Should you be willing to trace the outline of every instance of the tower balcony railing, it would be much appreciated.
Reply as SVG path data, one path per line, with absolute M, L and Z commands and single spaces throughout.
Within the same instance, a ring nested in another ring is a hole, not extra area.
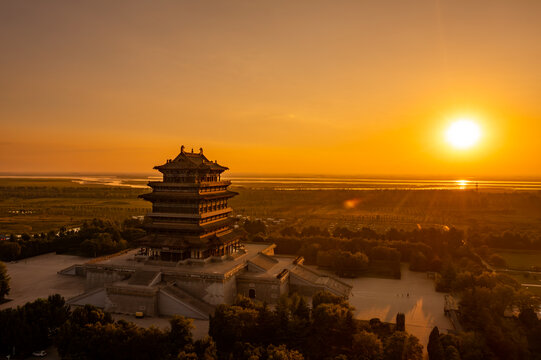
M 227 186 L 231 185 L 231 180 L 221 180 L 219 181 L 212 181 L 180 182 L 175 182 L 167 181 L 169 182 L 155 181 L 150 181 L 146 184 L 151 187 L 157 186 L 166 187 L 202 187 Z
M 227 186 L 231 184 L 231 181 L 229 180 L 221 180 L 217 181 L 213 181 L 211 182 L 205 181 L 199 182 L 199 183 L 202 187 L 205 186 Z

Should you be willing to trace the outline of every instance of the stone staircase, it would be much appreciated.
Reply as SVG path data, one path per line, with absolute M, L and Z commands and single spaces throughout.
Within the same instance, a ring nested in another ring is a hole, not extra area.
M 299 264 L 290 270 L 291 276 L 296 277 L 308 283 L 314 287 L 323 290 L 327 291 L 336 295 L 348 298 L 352 290 L 352 286 L 341 281 L 333 277 L 328 276 L 320 274 L 304 266 Z
M 160 290 L 175 298 L 180 302 L 189 307 L 194 311 L 200 314 L 202 319 L 208 319 L 210 314 L 214 313 L 215 308 L 214 306 L 200 300 L 180 288 L 173 283 L 168 283 L 168 284 L 160 289 Z
M 128 282 L 129 285 L 151 286 L 157 283 L 161 280 L 161 272 L 156 271 L 152 271 L 136 270 L 130 278 Z

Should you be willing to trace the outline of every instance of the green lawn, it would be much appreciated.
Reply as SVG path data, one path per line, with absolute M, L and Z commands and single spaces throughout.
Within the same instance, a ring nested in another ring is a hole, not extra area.
M 533 266 L 541 267 L 541 251 L 514 250 L 497 250 L 496 253 L 501 256 L 505 259 L 509 268 L 531 269 Z

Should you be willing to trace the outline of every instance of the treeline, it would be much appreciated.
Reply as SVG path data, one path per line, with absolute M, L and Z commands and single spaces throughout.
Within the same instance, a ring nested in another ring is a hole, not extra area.
M 70 315 L 69 307 L 66 304 L 64 299 L 59 295 L 53 295 L 45 299 L 37 299 L 36 301 L 28 303 L 15 309 L 6 309 L 0 311 L 0 354 L 7 355 L 15 353 L 19 359 L 30 355 L 34 351 L 41 350 L 51 345 L 59 327 L 64 324 Z
M 534 235 L 519 233 L 508 231 L 499 234 L 478 232 L 479 231 L 471 231 L 468 235 L 468 242 L 477 247 L 486 246 L 490 248 L 515 249 L 520 250 L 541 250 L 541 235 Z
M 397 325 L 380 322 L 377 318 L 369 322 L 354 320 L 351 306 L 344 299 L 324 292 L 314 295 L 311 309 L 303 298 L 296 295 L 281 298 L 279 303 L 273 311 L 265 304 L 255 303 L 246 298 L 239 297 L 234 305 L 220 305 L 210 320 L 209 337 L 195 341 L 192 335 L 192 321 L 182 317 L 173 317 L 170 322 L 170 329 L 142 328 L 124 320 L 114 321 L 111 315 L 89 305 L 70 311 L 63 298 L 58 295 L 51 296 L 47 299 L 39 299 L 16 309 L 0 310 L 0 354 L 23 358 L 34 352 L 55 344 L 61 357 L 67 360 L 137 359 L 234 360 L 301 360 L 305 359 L 398 360 L 422 360 L 422 348 L 417 338 L 405 332 L 404 314 L 397 314 Z
M 7 261 L 17 260 L 50 252 L 78 254 L 83 256 L 94 257 L 112 253 L 125 249 L 133 242 L 145 234 L 141 227 L 141 221 L 133 219 L 127 219 L 120 224 L 109 220 L 93 219 L 82 224 L 78 231 L 62 228 L 56 231 L 31 235 L 25 233 L 18 239 L 12 234 L 9 241 L 0 241 L 0 260 Z
M 76 308 L 70 315 L 66 322 L 59 328 L 54 340 L 62 359 L 92 360 L 111 359 L 119 360 L 174 359 L 209 360 L 216 359 L 216 350 L 214 342 L 210 338 L 194 341 L 191 330 L 193 329 L 192 320 L 177 315 L 170 320 L 170 329 L 160 329 L 155 327 L 145 328 L 139 327 L 133 323 L 122 320 L 115 322 L 110 315 L 94 307 L 88 305 L 81 308 Z
M 5 296 L 9 294 L 10 290 L 10 277 L 7 272 L 7 269 L 4 263 L 0 261 L 0 304 L 5 301 Z
M 443 263 L 442 259 L 451 256 L 462 249 L 464 236 L 463 232 L 454 228 L 448 229 L 438 229 L 432 228 L 411 230 L 411 231 L 392 229 L 384 233 L 379 233 L 369 228 L 365 227 L 357 231 L 353 231 L 343 227 L 338 227 L 331 234 L 316 227 L 309 227 L 298 231 L 292 227 L 286 227 L 280 231 L 280 237 L 270 237 L 266 240 L 277 244 L 276 253 L 297 254 L 303 256 L 308 264 L 312 264 L 333 269 L 339 276 L 349 275 L 353 276 L 366 273 L 374 275 L 389 275 L 400 278 L 400 261 L 410 262 L 410 269 L 417 271 L 440 271 Z
M 121 359 L 203 359 L 207 360 L 216 359 L 215 343 L 209 338 L 194 342 L 191 331 L 192 327 L 191 320 L 181 317 L 175 317 L 170 321 L 171 329 L 163 330 L 154 327 L 142 328 L 122 320 L 114 322 L 111 315 L 89 305 L 70 311 L 63 298 L 57 294 L 44 299 L 39 299 L 20 307 L 0 311 L 0 354 L 23 358 L 35 351 L 44 349 L 53 344 L 57 346 L 60 356 L 64 359 L 82 360 Z
M 403 315 L 397 317 L 397 326 L 381 323 L 377 318 L 368 322 L 355 320 L 350 306 L 346 300 L 325 292 L 314 294 L 311 310 L 304 298 L 296 295 L 281 298 L 273 311 L 265 304 L 255 303 L 246 298 L 239 298 L 234 305 L 220 305 L 210 320 L 209 334 L 217 344 L 218 358 L 232 360 L 271 359 L 262 355 L 270 348 L 280 345 L 287 356 L 273 357 L 272 359 L 310 359 L 314 360 L 333 359 L 372 359 L 376 360 L 407 359 L 413 360 L 422 359 L 422 347 L 415 337 L 406 333 Z

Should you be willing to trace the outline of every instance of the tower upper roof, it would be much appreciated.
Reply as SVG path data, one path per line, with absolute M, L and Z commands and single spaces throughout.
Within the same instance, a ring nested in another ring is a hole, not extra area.
M 153 167 L 158 170 L 181 169 L 195 169 L 208 170 L 223 171 L 228 170 L 228 168 L 220 165 L 216 162 L 211 161 L 206 158 L 203 154 L 203 150 L 201 147 L 199 153 L 194 153 L 192 148 L 192 152 L 187 152 L 184 150 L 184 146 L 181 146 L 181 150 L 179 154 L 176 158 L 168 160 L 165 164 Z

